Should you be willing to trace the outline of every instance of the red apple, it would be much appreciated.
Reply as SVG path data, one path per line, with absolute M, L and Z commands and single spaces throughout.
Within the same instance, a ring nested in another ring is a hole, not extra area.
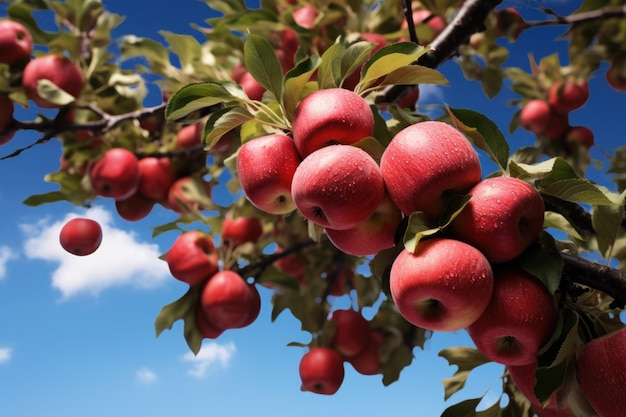
M 284 272 L 286 274 L 294 278 L 299 281 L 301 280 L 304 274 L 305 270 L 305 260 L 296 253 L 294 253 L 282 257 L 274 261 L 273 265 Z M 276 253 L 282 253 L 283 249 L 277 246 Z
M 392 298 L 400 314 L 410 323 L 428 330 L 439 331 L 457 331 L 470 325 L 481 315 L 487 306 L 493 290 L 494 282 L 492 269 L 486 258 L 475 248 L 457 240 L 442 238 L 436 238 L 420 242 L 414 254 L 405 249 L 395 259 L 391 268 L 389 281 Z
M 218 269 L 218 254 L 211 236 L 196 230 L 185 232 L 178 237 L 165 255 L 166 262 L 173 277 L 192 286 L 200 284 L 215 274 Z
M 395 246 L 395 232 L 403 217 L 401 212 L 393 203 L 386 192 L 382 202 L 372 215 L 367 219 L 355 227 L 344 230 L 325 229 L 326 233 L 329 239 L 334 246 L 343 252 L 357 256 L 364 256 L 376 254 L 382 250 Z
M 15 130 L 10 128 L 13 123 L 14 104 L 12 100 L 5 96 L 0 96 L 0 145 L 6 144 L 12 139 L 15 134 Z
M 562 138 L 570 128 L 569 119 L 569 113 L 561 113 L 551 108 L 550 118 L 547 124 L 545 130 L 541 134 L 541 135 L 553 140 L 558 140 Z
M 296 109 L 292 125 L 293 137 L 300 155 L 304 158 L 316 150 L 332 144 L 352 144 L 373 134 L 374 124 L 374 117 L 368 102 L 360 96 L 352 91 L 341 88 L 330 88 L 316 91 L 308 95 L 301 101 Z
M 170 187 L 168 191 L 167 203 L 170 209 L 171 209 L 177 213 L 184 213 L 189 210 L 202 210 L 206 208 L 200 202 L 192 197 L 196 194 L 210 199 L 212 188 L 211 183 L 202 179 L 196 179 L 192 177 L 183 177 L 175 181 Z
M 384 336 L 382 332 L 378 330 L 373 330 L 369 332 L 368 341 L 364 349 L 363 349 L 357 354 L 346 359 L 353 367 L 357 372 L 363 375 L 374 375 L 381 372 L 381 366 L 380 351 L 384 338 Z
M 626 385 L 626 328 L 622 328 L 588 342 L 582 349 L 576 364 L 578 382 L 585 398 L 597 413 L 598 417 L 622 417 L 626 408 L 626 397 L 623 390 Z
M 605 74 L 605 78 L 608 85 L 615 90 L 619 92 L 626 92 L 626 58 L 619 58 L 612 61 L 610 65 Z
M 257 288 L 252 284 L 248 284 L 240 275 L 233 271 L 229 270 L 223 270 L 214 274 L 205 285 L 202 291 L 201 298 L 202 307 L 210 322 L 220 329 L 232 329 L 244 327 L 252 323 L 258 315 L 260 310 L 260 298 Z
M 146 157 L 138 161 L 138 166 L 140 175 L 138 187 L 138 192 L 147 197 L 159 201 L 167 199 L 169 190 L 175 179 L 175 175 L 173 169 L 172 164 L 170 159 L 166 157 L 156 158 L 158 157 Z
M 411 110 L 415 110 L 420 95 L 420 91 L 419 86 L 415 85 L 408 88 L 406 92 L 403 96 L 398 99 L 396 103 L 398 107 L 403 108 L 407 108 Z
M 519 114 L 519 125 L 524 129 L 533 133 L 538 134 L 543 133 L 546 129 L 551 117 L 551 109 L 549 104 L 545 100 L 533 99 L 525 104 L 522 108 Z
M 491 263 L 500 263 L 509 261 L 521 255 L 529 245 L 535 242 L 543 228 L 544 212 L 545 208 L 542 197 L 536 189 L 526 182 L 517 178 L 501 176 L 488 178 L 482 181 L 472 188 L 468 194 L 471 198 L 465 207 L 452 222 L 452 226 L 455 237 L 479 249 Z
M 200 122 L 195 122 L 197 123 L 190 124 L 183 127 L 177 132 L 176 137 L 176 147 L 179 149 L 189 149 L 199 147 L 201 146 L 201 140 L 202 130 L 204 125 Z
M 219 329 L 211 322 L 203 309 L 199 305 L 195 312 L 194 316 L 195 318 L 195 324 L 197 329 L 200 333 L 203 338 L 211 339 L 215 339 L 221 335 L 224 331 L 223 329 Z
M 122 148 L 113 148 L 106 151 L 102 157 L 94 163 L 89 172 L 89 177 L 91 185 L 95 193 L 101 196 L 114 198 L 116 200 L 123 200 L 128 198 L 134 194 L 138 188 L 140 176 L 137 157 L 129 150 Z
M 94 220 L 83 218 L 74 218 L 66 223 L 62 228 L 60 232 L 59 239 L 61 246 L 69 253 L 79 256 L 83 256 L 91 254 L 99 248 L 102 240 L 102 230 L 100 224 Z
M 589 97 L 589 89 L 587 83 L 582 81 L 566 80 L 558 80 L 553 83 L 548 91 L 547 99 L 552 108 L 561 113 L 568 113 L 581 107 L 586 103 Z
M 308 391 L 319 394 L 331 395 L 337 392 L 343 381 L 345 373 L 342 356 L 336 351 L 327 347 L 312 347 L 302 358 L 299 365 L 299 372 L 302 383 L 302 389 Z
M 572 126 L 567 132 L 565 136 L 565 140 L 567 144 L 572 145 L 582 145 L 587 148 L 588 148 L 594 145 L 594 134 L 592 130 L 584 126 Z
M 67 93 L 75 98 L 79 96 L 83 87 L 83 76 L 80 68 L 71 60 L 63 56 L 51 54 L 37 57 L 28 62 L 24 70 L 22 78 L 22 85 L 27 96 L 30 99 L 38 106 L 44 108 L 57 108 L 61 106 L 51 102 L 40 96 L 37 91 L 37 85 L 40 80 L 48 80 Z
M 522 270 L 512 267 L 494 268 L 494 285 L 493 294 L 485 311 L 467 330 L 477 349 L 491 360 L 509 366 L 526 365 L 535 362 L 539 350 L 549 338 L 553 331 L 556 324 L 558 314 L 555 298 L 538 279 Z
M 449 193 L 465 193 L 481 180 L 481 168 L 478 155 L 468 140 L 457 130 L 445 123 L 437 121 L 425 121 L 408 126 L 396 134 L 383 152 L 380 167 L 389 195 L 396 206 L 407 216 L 417 211 L 422 211 L 429 219 L 437 219 L 445 209 Z
M 33 40 L 28 30 L 20 23 L 7 19 L 2 19 L 0 22 L 0 62 L 10 65 L 29 60 L 33 49 Z
M 340 353 L 344 357 L 350 357 L 356 355 L 364 349 L 369 340 L 370 329 L 367 321 L 360 312 L 350 309 L 333 310 L 330 320 L 337 326 L 331 343 L 331 347 Z
M 143 219 L 149 215 L 156 201 L 137 192 L 128 198 L 123 200 L 116 200 L 115 203 L 116 210 L 119 216 L 125 220 L 133 222 Z
M 280 134 L 273 134 L 249 140 L 240 147 L 237 156 L 237 173 L 242 190 L 247 198 L 253 205 L 261 210 L 271 214 L 285 214 L 295 210 L 296 206 L 291 195 L 291 187 L 293 176 L 301 160 L 293 139 L 288 136 Z
M 311 5 L 307 5 L 302 7 L 295 10 L 292 14 L 293 20 L 300 26 L 311 30 L 315 28 L 315 21 L 319 14 L 317 8 Z
M 376 210 L 382 202 L 384 195 L 384 183 L 379 167 L 374 159 L 362 149 L 348 145 L 334 145 L 324 147 L 312 153 L 301 162 L 294 175 L 291 192 L 296 206 L 302 215 L 310 221 L 323 227 L 340 230 L 353 228 L 368 219 Z
M 244 216 L 240 216 L 234 219 L 227 215 L 222 222 L 221 236 L 223 242 L 227 245 L 231 243 L 237 246 L 242 245 L 249 242 L 256 243 L 263 233 L 263 227 L 260 220 L 256 217 Z

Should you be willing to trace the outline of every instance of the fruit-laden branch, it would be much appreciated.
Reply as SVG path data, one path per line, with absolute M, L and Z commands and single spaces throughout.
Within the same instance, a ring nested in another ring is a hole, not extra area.
M 31 130 L 42 132 L 43 136 L 33 143 L 27 146 L 18 149 L 11 153 L 0 158 L 0 161 L 18 156 L 25 151 L 37 145 L 46 143 L 57 135 L 64 132 L 85 130 L 93 132 L 97 134 L 105 134 L 127 120 L 140 120 L 156 113 L 164 109 L 167 103 L 163 103 L 155 106 L 117 115 L 114 115 L 104 112 L 100 109 L 93 106 L 86 107 L 99 116 L 98 120 L 86 122 L 78 123 L 70 121 L 60 121 L 58 116 L 55 120 L 48 120 L 41 122 L 23 122 L 14 120 L 10 127 L 12 130 Z
M 622 308 L 626 305 L 626 271 L 613 268 L 579 257 L 564 253 L 560 253 L 565 262 L 564 273 L 574 282 L 601 291 L 614 299 L 613 307 Z
M 590 11 L 582 12 L 567 16 L 560 16 L 550 9 L 542 9 L 543 12 L 554 17 L 554 19 L 537 21 L 526 21 L 526 26 L 529 27 L 548 26 L 561 25 L 573 25 L 598 20 L 603 20 L 613 18 L 621 18 L 626 17 L 626 5 L 619 6 L 609 6 Z
M 435 69 L 450 58 L 455 55 L 460 45 L 466 42 L 472 34 L 483 31 L 485 27 L 485 21 L 488 15 L 503 0 L 468 0 L 462 6 L 454 18 L 434 41 L 430 44 L 431 49 L 419 58 L 416 64 Z M 409 86 L 399 85 L 391 87 L 383 92 L 376 100 L 378 102 L 387 103 L 396 101 L 404 95 Z

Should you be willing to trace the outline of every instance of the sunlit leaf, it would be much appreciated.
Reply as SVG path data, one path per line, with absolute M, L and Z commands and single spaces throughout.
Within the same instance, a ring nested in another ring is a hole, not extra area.
M 464 346 L 450 348 L 444 349 L 439 352 L 439 356 L 447 360 L 449 365 L 456 365 L 458 368 L 453 377 L 447 378 L 443 380 L 445 396 L 445 400 L 463 388 L 471 371 L 476 368 L 491 361 L 475 349 Z
M 523 269 L 540 279 L 552 294 L 558 289 L 561 279 L 564 263 L 563 259 L 556 248 L 554 240 L 550 234 L 546 232 L 542 232 L 536 243 L 527 248 L 520 258 L 520 262 Z
M 473 110 L 453 108 L 446 106 L 455 126 L 463 133 L 469 137 L 476 146 L 486 152 L 495 163 L 499 166 L 502 171 L 506 171 L 509 155 L 509 146 L 498 126 L 485 116 Z
M 242 98 L 235 95 L 233 89 L 226 85 L 214 82 L 205 82 L 201 83 L 189 84 L 183 87 L 174 94 L 168 102 L 165 111 L 166 118 L 171 121 L 178 121 L 192 113 L 202 109 L 210 108 L 218 104 L 232 102 L 240 102 Z
M 216 144 L 221 138 L 225 134 L 249 120 L 250 120 L 254 117 L 243 107 L 229 107 L 212 113 L 205 125 L 202 136 L 202 143 L 205 148 L 210 148 Z
M 277 100 L 281 103 L 283 95 L 283 83 L 282 68 L 273 46 L 263 37 L 259 35 L 250 34 L 246 40 L 244 47 L 244 60 L 247 69 L 255 80 L 267 90 L 273 93 Z

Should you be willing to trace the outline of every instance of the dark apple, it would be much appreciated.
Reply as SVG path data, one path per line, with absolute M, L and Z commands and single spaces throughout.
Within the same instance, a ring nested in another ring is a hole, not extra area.
M 176 134 L 176 147 L 179 149 L 190 149 L 202 146 L 201 145 L 201 138 L 203 126 L 203 123 L 197 122 L 182 127 Z
M 467 330 L 478 350 L 491 360 L 509 366 L 515 366 L 526 365 L 535 362 L 539 351 L 553 333 L 558 315 L 556 302 L 554 297 L 543 283 L 533 276 L 522 270 L 511 266 L 494 269 L 494 283 L 493 294 L 485 311 Z
M 20 23 L 7 19 L 2 19 L 0 22 L 0 62 L 11 65 L 29 60 L 33 49 L 33 40 L 29 31 Z
M 165 255 L 166 262 L 173 277 L 179 280 L 187 283 L 191 286 L 199 285 L 215 274 L 218 270 L 218 254 L 211 236 L 202 232 L 195 230 L 185 232 L 178 237 Z
M 203 309 L 199 306 L 195 310 L 194 319 L 195 317 L 195 323 L 197 330 L 201 333 L 202 338 L 211 339 L 215 339 L 221 335 L 224 331 L 223 329 L 219 329 L 211 322 Z
M 84 218 L 74 218 L 66 223 L 62 228 L 59 235 L 59 240 L 62 247 L 68 252 L 74 255 L 83 256 L 91 254 L 97 250 L 101 243 L 103 234 L 100 224 L 95 220 Z
M 599 417 L 623 417 L 626 409 L 626 397 L 623 390 L 626 385 L 626 327 L 592 340 L 583 346 L 576 364 L 577 379 L 583 394 L 586 399 L 596 412 Z
M 387 190 L 394 204 L 407 216 L 417 211 L 421 211 L 429 218 L 435 220 L 441 215 L 446 207 L 449 194 L 466 192 L 481 180 L 481 167 L 477 153 L 469 141 L 457 130 L 444 122 L 434 121 L 425 121 L 408 126 L 396 134 L 386 148 L 382 156 L 380 166 Z
M 342 384 L 345 374 L 342 356 L 336 351 L 327 347 L 312 347 L 302 358 L 299 365 L 299 373 L 301 380 L 303 390 L 319 394 L 327 395 L 331 395 L 336 393 Z
M 359 353 L 353 356 L 346 358 L 346 361 L 350 363 L 357 372 L 363 375 L 373 375 L 381 373 L 381 363 L 380 352 L 384 337 L 384 336 L 381 330 L 370 330 L 367 344 Z
M 572 146 L 581 145 L 587 148 L 589 148 L 594 145 L 594 134 L 592 130 L 585 126 L 572 126 L 567 132 L 565 136 L 565 140 L 568 145 Z
M 341 230 L 355 227 L 369 218 L 382 203 L 384 195 L 384 183 L 378 164 L 370 155 L 361 149 L 350 145 L 330 145 L 317 150 L 304 159 L 297 168 L 293 178 L 291 193 L 296 206 L 302 215 L 312 222 L 326 228 Z
M 390 271 L 389 282 L 392 298 L 400 314 L 408 321 L 416 326 L 429 330 L 450 332 L 465 328 L 479 318 L 487 306 L 493 290 L 494 280 L 492 269 L 486 258 L 476 248 L 457 240 L 442 238 L 435 238 L 419 242 L 416 251 L 412 253 L 405 249 L 394 260 Z
M 0 96 L 0 145 L 3 145 L 7 143 L 12 139 L 15 134 L 15 130 L 10 128 L 13 123 L 14 103 L 10 98 L 4 96 Z
M 352 309 L 342 309 L 333 311 L 330 320 L 335 324 L 336 328 L 331 344 L 331 347 L 340 353 L 344 357 L 350 357 L 356 355 L 364 349 L 369 339 L 370 329 L 367 321 L 360 312 Z
M 115 203 L 116 211 L 122 219 L 133 222 L 143 219 L 149 215 L 155 204 L 155 200 L 136 192 L 128 198 L 123 200 L 116 200 Z
M 360 96 L 352 91 L 341 88 L 330 88 L 316 91 L 308 95 L 301 101 L 296 109 L 292 125 L 293 137 L 300 155 L 304 158 L 316 150 L 329 145 L 338 144 L 352 144 L 373 134 L 374 124 L 374 117 L 368 102 Z
M 138 160 L 134 153 L 124 148 L 113 148 L 106 151 L 101 158 L 94 163 L 89 172 L 89 177 L 92 188 L 97 195 L 114 198 L 116 200 L 123 200 L 128 198 L 136 192 L 139 184 L 140 176 Z

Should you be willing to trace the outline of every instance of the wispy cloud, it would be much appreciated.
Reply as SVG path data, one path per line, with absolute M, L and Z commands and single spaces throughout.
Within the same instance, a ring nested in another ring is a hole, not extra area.
M 143 367 L 136 372 L 135 376 L 138 381 L 144 384 L 151 384 L 157 381 L 158 377 L 156 373 L 148 368 L 147 367 Z
M 418 101 L 418 108 L 421 113 L 427 114 L 434 118 L 438 116 L 443 112 L 442 107 L 444 103 L 444 89 L 447 87 L 431 84 L 422 84 L 418 87 L 420 88 L 420 93 Z
M 4 278 L 6 275 L 6 263 L 10 260 L 15 258 L 18 256 L 7 246 L 0 246 L 0 280 Z
M 197 378 L 201 378 L 205 377 L 207 373 L 218 367 L 224 369 L 228 367 L 236 350 L 234 343 L 222 344 L 215 342 L 210 342 L 203 345 L 197 356 L 194 356 L 194 354 L 190 352 L 183 356 L 183 360 L 191 363 L 192 367 L 187 372 L 189 375 Z
M 5 347 L 0 347 L 0 364 L 6 363 L 10 361 L 12 357 L 13 351 L 11 348 Z
M 83 213 L 70 213 L 62 220 L 53 222 L 49 219 L 44 219 L 34 224 L 22 224 L 21 228 L 26 237 L 24 245 L 24 253 L 28 258 L 48 261 L 58 263 L 58 267 L 52 272 L 52 286 L 61 292 L 64 300 L 76 295 L 86 293 L 98 296 L 101 291 L 109 288 L 129 285 L 140 288 L 153 288 L 163 283 L 169 276 L 168 265 L 157 257 L 162 253 L 155 243 L 141 241 L 135 233 L 114 227 L 111 213 L 102 208 L 94 207 Z M 81 257 L 70 254 L 63 250 L 59 243 L 59 233 L 63 225 L 73 217 L 90 217 L 102 225 L 103 237 L 101 245 L 97 251 L 90 255 Z

